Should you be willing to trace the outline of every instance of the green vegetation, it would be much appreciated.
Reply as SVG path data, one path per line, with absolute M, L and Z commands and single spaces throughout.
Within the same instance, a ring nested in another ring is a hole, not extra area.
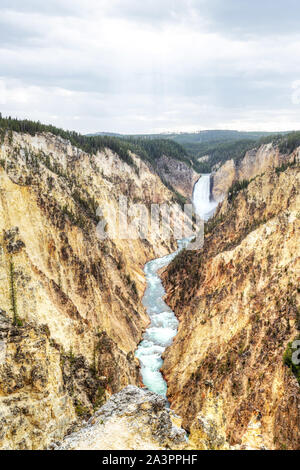
M 198 144 L 217 142 L 242 141 L 240 140 L 258 140 L 264 137 L 268 136 L 272 136 L 275 134 L 271 132 L 253 132 L 230 130 L 207 130 L 194 133 L 186 133 L 170 134 L 170 138 L 183 145 L 187 143 L 194 143 Z
M 178 133 L 160 134 L 140 135 L 130 136 L 115 134 L 120 138 L 127 140 L 129 138 L 136 141 L 137 139 L 150 142 L 157 140 L 169 140 L 174 142 L 184 148 L 186 154 L 185 161 L 190 161 L 195 170 L 201 173 L 210 173 L 215 164 L 222 163 L 229 159 L 240 160 L 245 154 L 245 152 L 263 143 L 267 143 L 280 138 L 283 135 L 267 132 L 242 132 L 227 130 L 210 130 L 208 131 L 202 131 L 194 133 Z M 207 155 L 210 157 L 208 161 L 199 162 L 198 159 Z M 105 135 L 103 132 L 97 135 Z M 180 159 L 183 159 L 181 154 Z
M 294 354 L 297 355 L 297 347 L 293 349 L 293 346 L 294 342 L 290 342 L 288 345 L 283 358 L 284 364 L 288 366 L 297 379 L 300 386 L 300 364 L 295 364 L 295 361 L 293 357 Z M 298 358 L 300 357 L 300 349 L 298 345 Z M 300 336 L 299 336 L 294 340 L 296 341 L 300 341 Z
M 135 166 L 133 161 L 129 154 L 130 146 L 125 142 L 117 138 L 105 136 L 90 137 L 84 136 L 74 131 L 66 131 L 51 125 L 46 125 L 36 121 L 14 119 L 10 117 L 6 118 L 0 117 L 0 138 L 2 142 L 7 130 L 10 136 L 12 131 L 27 133 L 33 136 L 39 133 L 48 132 L 64 139 L 69 140 L 71 144 L 90 154 L 94 154 L 106 148 L 108 148 L 117 153 L 125 161 L 130 165 Z
M 183 162 L 188 165 L 192 165 L 191 161 L 187 156 L 185 149 L 179 144 L 168 139 L 154 139 L 131 137 L 119 137 L 108 135 L 85 136 L 73 131 L 67 131 L 54 126 L 28 120 L 24 120 L 14 119 L 10 117 L 4 118 L 0 115 L 0 142 L 3 142 L 5 135 L 8 135 L 8 139 L 12 141 L 12 131 L 18 132 L 27 133 L 33 136 L 39 133 L 49 133 L 67 140 L 74 146 L 91 155 L 108 148 L 119 156 L 125 162 L 132 167 L 138 175 L 139 171 L 130 153 L 138 155 L 143 160 L 149 163 L 155 167 L 157 159 L 164 155 Z M 57 163 L 51 163 L 50 158 L 41 151 L 39 157 L 45 166 L 52 171 L 62 177 L 69 178 Z M 164 180 L 163 183 L 173 192 L 175 201 L 182 205 L 186 202 L 182 196 L 175 191 L 173 187 Z M 77 193 L 79 205 L 84 205 L 86 210 L 90 212 L 93 201 L 86 201 L 87 205 Z M 38 166 L 38 161 L 36 158 L 31 163 Z M 5 162 L 1 162 L 2 166 Z M 31 156 L 31 159 L 35 157 Z
M 36 121 L 14 119 L 10 117 L 6 118 L 0 117 L 0 141 L 3 141 L 6 132 L 9 132 L 9 139 L 12 139 L 12 131 L 26 133 L 34 136 L 39 133 L 48 132 L 67 140 L 73 145 L 90 154 L 94 154 L 107 148 L 118 154 L 124 161 L 135 168 L 135 164 L 129 152 L 137 153 L 142 159 L 153 162 L 163 154 L 184 161 L 189 165 L 190 162 L 183 147 L 176 143 L 166 139 L 156 139 L 152 140 L 132 137 L 122 138 L 106 135 L 85 136 L 73 131 L 67 131 L 56 127 L 52 125 L 46 125 Z
M 88 217 L 92 219 L 97 223 L 98 223 L 100 219 L 99 218 L 96 214 L 98 206 L 97 202 L 94 197 L 91 197 L 87 195 L 85 200 L 82 196 L 81 196 L 78 190 L 75 190 L 72 195 L 73 198 L 76 202 L 83 210 L 88 216 Z
M 275 145 L 280 146 L 281 153 L 291 153 L 300 143 L 300 132 L 287 133 L 255 132 L 244 132 L 221 130 L 213 130 L 209 131 L 203 131 L 195 133 L 183 133 L 144 135 L 139 137 L 146 140 L 157 139 L 168 139 L 174 141 L 185 149 L 188 159 L 190 159 L 195 170 L 201 173 L 210 173 L 215 165 L 221 164 L 230 159 L 237 161 L 241 160 L 247 151 L 271 142 Z M 202 156 L 210 156 L 207 161 L 198 161 Z M 119 136 L 127 140 L 128 136 Z M 135 139 L 139 136 L 134 136 Z
M 246 140 L 223 142 L 218 142 L 189 145 L 188 150 L 193 157 L 195 162 L 195 167 L 199 172 L 210 173 L 213 167 L 219 163 L 223 163 L 228 160 L 232 159 L 238 161 L 243 158 L 245 154 L 248 150 L 253 149 L 257 145 L 257 141 L 246 139 Z M 199 162 L 198 159 L 207 155 L 210 157 L 207 161 Z
M 247 133 L 240 133 L 243 135 L 243 139 L 238 140 L 232 137 L 232 140 L 207 142 L 199 144 L 193 144 L 185 145 L 189 155 L 193 156 L 194 161 L 196 158 L 195 167 L 199 172 L 204 172 L 208 173 L 212 171 L 213 167 L 218 164 L 222 164 L 226 161 L 232 159 L 237 163 L 244 157 L 246 152 L 252 149 L 254 149 L 264 144 L 272 143 L 275 145 L 282 145 L 282 142 L 289 137 L 281 134 L 268 134 L 262 137 L 263 133 L 250 133 L 246 137 Z M 209 161 L 199 162 L 198 159 L 209 154 Z M 287 152 L 281 149 L 282 153 L 286 153 Z M 298 147 L 296 144 L 294 148 Z
M 300 329 L 300 308 L 298 308 L 296 312 L 296 327 L 299 331 Z M 298 294 L 299 292 L 299 287 L 298 289 Z
M 76 356 L 74 355 L 72 347 L 71 346 L 70 352 L 65 355 L 67 360 L 71 363 L 69 364 L 75 364 L 76 362 Z
M 82 418 L 91 416 L 90 415 L 90 412 L 88 408 L 83 406 L 81 402 L 78 400 L 77 399 L 77 404 L 75 406 L 75 411 L 78 416 Z
M 97 411 L 105 402 L 105 389 L 103 386 L 99 386 L 96 393 L 94 401 L 93 406 L 94 411 Z
M 86 230 L 87 226 L 86 220 L 85 217 L 80 214 L 80 213 L 76 215 L 76 214 L 65 205 L 61 209 L 63 214 L 68 217 L 69 221 L 74 225 L 78 226 L 80 228 L 84 231 Z M 93 215 L 93 220 L 95 219 L 95 215 Z
M 240 191 L 247 188 L 251 181 L 252 180 L 243 180 L 241 181 L 235 181 L 231 186 L 228 191 L 228 199 L 231 203 L 234 200 Z
M 107 148 L 118 154 L 121 159 L 133 167 L 137 175 L 139 171 L 130 153 L 136 154 L 143 160 L 150 163 L 155 169 L 157 160 L 164 155 L 185 163 L 201 173 L 209 173 L 218 164 L 222 164 L 231 158 L 237 162 L 242 159 L 246 152 L 263 144 L 271 142 L 278 146 L 282 153 L 291 153 L 300 143 L 300 132 L 284 133 L 280 134 L 257 132 L 244 132 L 220 130 L 204 131 L 196 133 L 183 133 L 130 136 L 115 134 L 108 134 L 82 135 L 74 131 L 67 131 L 54 126 L 28 120 L 20 120 L 9 117 L 4 119 L 0 114 L 0 143 L 6 134 L 12 142 L 12 131 L 28 133 L 33 136 L 39 133 L 48 132 L 69 141 L 73 145 L 92 155 Z M 41 152 L 40 158 L 48 168 L 63 177 L 67 177 L 57 163 L 51 164 L 50 158 Z M 90 215 L 94 209 L 94 201 L 84 200 L 80 194 L 76 194 L 77 202 Z M 163 178 L 163 183 L 173 192 L 175 201 L 182 205 L 186 203 L 185 199 Z M 233 199 L 242 188 L 235 185 L 231 191 Z M 207 161 L 198 161 L 202 156 L 209 156 Z M 286 170 L 282 165 L 278 172 Z M 0 162 L 3 167 L 5 162 Z
M 138 293 L 135 281 L 131 279 L 130 275 L 128 274 L 125 275 L 125 279 L 127 283 L 127 284 L 133 292 L 134 298 L 137 298 L 138 294 Z
M 22 322 L 19 317 L 18 315 L 17 308 L 17 298 L 15 284 L 15 274 L 14 265 L 12 260 L 10 260 L 9 266 L 10 286 L 11 307 L 11 309 L 13 313 L 13 324 L 16 326 L 22 326 Z
M 232 202 L 237 196 L 240 191 L 247 188 L 251 182 L 255 180 L 259 176 L 263 176 L 261 175 L 257 175 L 257 176 L 249 180 L 235 181 L 231 186 L 228 191 L 228 198 L 229 202 Z M 296 162 L 296 157 L 290 162 L 283 162 L 280 166 L 275 168 L 275 171 L 277 175 L 285 171 L 289 168 L 292 168 L 300 164 Z
M 214 215 L 213 217 L 206 222 L 204 228 L 205 234 L 211 233 L 214 229 L 216 227 L 220 224 L 225 220 L 225 217 L 222 215 Z
M 155 139 L 169 139 L 185 147 L 188 145 L 199 144 L 235 141 L 246 140 L 246 139 L 254 141 L 265 137 L 274 136 L 276 133 L 268 132 L 247 132 L 231 130 L 206 130 L 192 133 L 179 133 L 152 134 L 132 135 L 131 137 L 136 138 L 141 138 L 150 140 Z M 113 135 L 122 138 L 127 138 L 131 136 L 119 134 L 101 133 L 91 135 Z
M 286 171 L 286 169 L 293 167 L 297 165 L 296 158 L 293 158 L 295 159 L 291 162 L 286 162 L 282 163 L 282 165 L 276 168 L 275 169 L 277 175 L 282 172 Z M 300 143 L 299 144 L 300 146 Z
M 290 154 L 291 153 L 299 146 L 300 146 L 300 132 L 293 132 L 285 136 L 283 136 L 280 142 L 279 147 L 281 153 L 286 153 Z
M 191 165 L 191 160 L 187 157 L 185 149 L 177 143 L 167 139 L 158 139 L 136 138 L 130 137 L 128 138 L 118 139 L 127 143 L 131 146 L 133 152 L 137 153 L 140 157 L 153 163 L 163 155 L 165 155 L 184 162 L 189 166 Z

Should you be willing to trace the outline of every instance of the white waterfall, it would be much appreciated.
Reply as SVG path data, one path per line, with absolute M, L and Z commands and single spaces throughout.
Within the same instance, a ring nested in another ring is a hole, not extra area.
M 203 174 L 195 185 L 193 195 L 193 201 L 196 213 L 202 218 L 206 221 L 212 216 L 218 204 L 216 201 L 211 200 L 210 195 L 210 180 L 211 174 Z

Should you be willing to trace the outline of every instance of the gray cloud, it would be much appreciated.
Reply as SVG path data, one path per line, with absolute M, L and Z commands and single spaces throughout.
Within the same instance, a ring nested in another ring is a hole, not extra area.
M 55 16 L 62 15 L 74 14 L 76 11 L 76 7 L 77 1 L 65 0 L 53 0 L 46 2 L 42 2 L 39 0 L 1 0 L 1 9 L 6 10 L 4 9 L 20 12 L 34 13 L 38 13 L 46 15 L 51 15 Z
M 295 61 L 300 47 L 300 36 L 295 25 L 300 7 L 295 0 L 259 1 L 233 0 L 143 0 L 53 0 L 47 3 L 38 1 L 2 0 L 0 10 L 0 106 L 3 113 L 38 119 L 86 132 L 101 130 L 128 132 L 150 132 L 162 129 L 181 129 L 227 127 L 278 129 L 300 127 L 299 111 L 292 101 L 292 83 L 300 79 L 300 63 Z
M 220 31 L 225 31 L 230 34 L 249 35 L 279 35 L 284 34 L 299 33 L 300 4 L 298 0 L 250 0 L 211 0 L 208 2 L 194 2 L 194 7 L 198 12 L 198 14 L 206 16 L 210 28 Z

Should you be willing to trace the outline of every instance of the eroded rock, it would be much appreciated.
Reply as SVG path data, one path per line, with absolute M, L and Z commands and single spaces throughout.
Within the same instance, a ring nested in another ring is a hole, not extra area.
M 54 448 L 58 450 L 104 450 L 123 449 L 130 450 L 153 449 L 182 449 L 186 447 L 186 432 L 180 427 L 181 420 L 173 411 L 166 407 L 167 403 L 166 399 L 150 391 L 133 386 L 128 386 L 120 392 L 114 395 L 110 399 L 89 421 L 87 425 L 80 430 L 68 436 Z

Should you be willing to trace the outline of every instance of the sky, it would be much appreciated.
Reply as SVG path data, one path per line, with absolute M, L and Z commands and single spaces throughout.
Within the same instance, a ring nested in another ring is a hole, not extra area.
M 47 0 L 0 0 L 0 110 L 2 114 L 37 120 L 84 133 L 94 132 L 149 133 L 171 131 L 192 132 L 205 129 L 226 129 L 275 131 L 300 129 L 300 0 Z

